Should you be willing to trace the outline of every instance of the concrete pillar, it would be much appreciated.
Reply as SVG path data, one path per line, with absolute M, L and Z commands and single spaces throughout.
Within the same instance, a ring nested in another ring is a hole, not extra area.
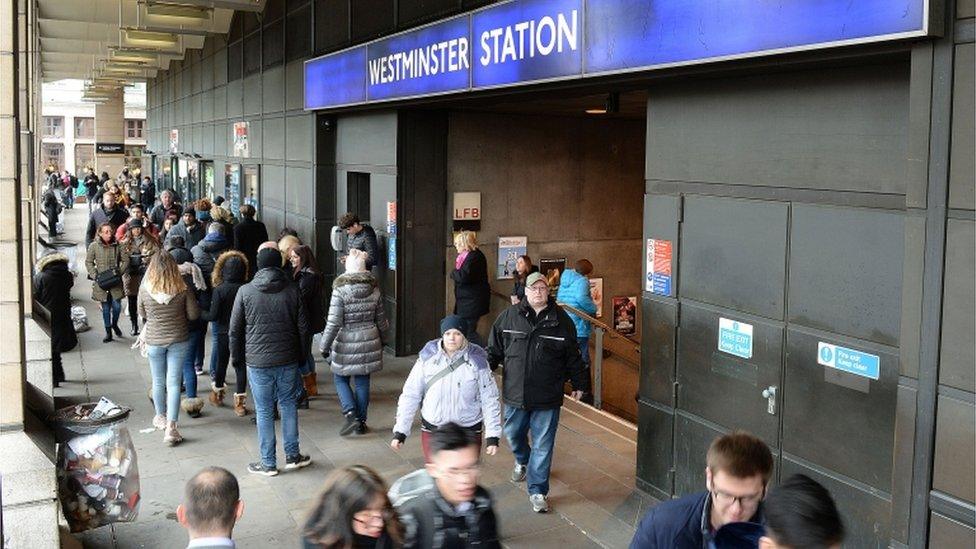
M 111 100 L 104 103 L 96 104 L 95 113 L 95 125 L 96 147 L 95 163 L 97 173 L 106 172 L 114 179 L 124 166 L 124 147 L 117 153 L 98 153 L 98 144 L 124 145 L 124 122 L 125 110 L 123 89 L 118 89 Z

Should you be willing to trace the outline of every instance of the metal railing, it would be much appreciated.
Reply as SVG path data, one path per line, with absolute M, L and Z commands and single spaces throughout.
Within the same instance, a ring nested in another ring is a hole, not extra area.
M 591 324 L 595 351 L 591 367 L 593 374 L 593 406 L 598 409 L 603 409 L 603 363 L 605 358 L 614 355 L 618 357 L 620 361 L 639 371 L 639 363 L 624 357 L 623 353 L 607 348 L 612 344 L 618 344 L 622 350 L 640 355 L 640 342 L 615 330 L 612 326 L 576 308 L 566 304 L 557 302 L 560 307 Z M 510 296 L 502 293 L 492 288 L 492 294 L 510 304 Z

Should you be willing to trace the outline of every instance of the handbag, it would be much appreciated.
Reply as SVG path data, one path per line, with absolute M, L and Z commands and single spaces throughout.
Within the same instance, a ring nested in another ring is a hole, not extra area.
M 134 254 L 129 256 L 129 273 L 135 275 L 141 275 L 145 274 L 145 267 L 142 260 L 142 253 Z
M 96 276 L 95 280 L 97 285 L 104 291 L 108 291 L 122 284 L 122 277 L 117 267 L 113 267 L 104 271 L 99 272 Z M 116 258 L 115 264 L 118 265 L 118 248 L 116 244 L 115 250 Z

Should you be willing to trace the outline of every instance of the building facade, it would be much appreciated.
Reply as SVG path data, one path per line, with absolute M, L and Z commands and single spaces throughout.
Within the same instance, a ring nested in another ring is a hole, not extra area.
M 42 90 L 41 149 L 38 156 L 41 169 L 50 168 L 69 171 L 74 174 L 83 174 L 86 167 L 95 169 L 96 161 L 95 104 L 82 100 L 84 81 L 67 79 L 44 84 Z M 125 165 L 134 170 L 141 169 L 141 157 L 146 144 L 145 84 L 137 84 L 125 90 L 124 138 L 125 156 Z

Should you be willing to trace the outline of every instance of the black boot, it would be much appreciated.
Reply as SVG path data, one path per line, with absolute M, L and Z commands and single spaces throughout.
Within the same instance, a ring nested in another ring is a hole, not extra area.
M 139 330 L 138 321 L 136 320 L 132 320 L 131 324 L 131 328 L 130 335 L 134 337 L 139 335 Z
M 116 323 L 112 325 L 112 329 L 117 337 L 122 338 L 123 335 L 121 330 L 118 326 L 116 321 Z
M 62 382 L 66 381 L 65 374 L 62 364 L 56 362 L 53 366 L 53 387 L 59 387 Z
M 309 409 L 309 402 L 308 393 L 303 389 L 302 389 L 296 401 L 296 407 L 299 409 L 305 409 L 305 410 Z
M 106 328 L 106 337 L 102 339 L 103 343 L 106 343 L 114 341 L 113 340 L 112 328 Z
M 346 436 L 352 433 L 358 429 L 360 423 L 356 417 L 354 411 L 350 411 L 344 414 L 346 422 L 340 430 L 339 434 L 342 436 Z

